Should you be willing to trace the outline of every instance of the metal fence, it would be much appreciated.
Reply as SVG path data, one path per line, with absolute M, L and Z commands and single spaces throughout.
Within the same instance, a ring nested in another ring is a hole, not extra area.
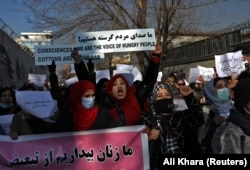
M 13 39 L 25 52 L 31 56 L 35 57 L 34 56 L 34 53 L 21 41 L 20 37 L 17 33 L 13 31 L 13 29 L 9 26 L 0 18 L 0 30 L 4 31 L 7 35 Z
M 0 17 L 0 29 L 4 31 L 4 32 L 15 40 L 15 39 L 19 38 L 18 34 L 16 34 L 10 26 L 8 26 Z
M 250 20 L 240 24 L 232 27 L 217 31 L 211 34 L 210 38 L 209 38 L 185 45 L 168 50 L 165 52 L 167 61 L 165 62 L 164 67 L 168 67 L 171 66 L 191 63 L 203 61 L 212 60 L 214 59 L 214 55 L 219 54 L 221 54 L 234 51 L 237 48 L 233 45 L 238 44 L 244 42 L 250 41 Z

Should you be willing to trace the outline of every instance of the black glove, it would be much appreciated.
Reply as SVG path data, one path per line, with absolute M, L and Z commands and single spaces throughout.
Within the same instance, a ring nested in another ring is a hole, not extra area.
M 88 64 L 87 62 L 88 69 L 89 71 L 93 71 L 94 69 L 94 62 L 93 64 L 91 59 L 90 58 Z
M 49 72 L 51 73 L 55 73 L 56 72 L 56 68 L 55 61 L 53 60 L 51 65 L 48 65 Z

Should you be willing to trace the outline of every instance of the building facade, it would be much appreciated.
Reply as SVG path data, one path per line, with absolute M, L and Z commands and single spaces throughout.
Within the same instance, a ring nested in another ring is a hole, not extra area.
M 41 32 L 36 32 L 38 33 L 30 32 L 25 32 L 21 33 L 20 40 L 20 41 L 34 53 L 34 46 L 39 45 L 53 45 L 53 36 L 52 31 L 45 31 Z

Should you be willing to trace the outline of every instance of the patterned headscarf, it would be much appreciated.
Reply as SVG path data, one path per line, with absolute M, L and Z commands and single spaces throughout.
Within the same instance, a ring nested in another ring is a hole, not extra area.
M 172 118 L 172 114 L 171 117 L 169 120 L 169 122 L 162 122 L 162 120 L 164 119 L 160 118 L 161 120 L 158 125 L 158 127 L 160 130 L 160 135 L 161 153 L 164 154 L 169 154 L 180 153 L 180 149 L 179 147 L 178 140 L 179 136 L 177 137 L 174 132 L 175 132 L 175 130 L 169 127 L 166 130 L 166 126 L 167 126 L 165 123 L 169 124 L 173 117 Z M 156 117 L 157 117 L 156 115 L 157 113 L 155 112 L 153 104 L 156 102 L 156 98 L 158 93 L 160 89 L 165 89 L 168 91 L 172 98 L 173 98 L 171 91 L 167 85 L 161 84 L 159 84 L 154 87 L 154 88 L 149 99 L 150 106 L 152 114 Z
M 156 97 L 159 91 L 159 90 L 163 88 L 167 90 L 172 97 L 172 95 L 171 91 L 168 86 L 164 85 L 165 84 L 157 83 L 159 84 L 155 86 L 150 96 L 149 103 L 151 104 L 155 102 L 156 101 Z
M 155 86 L 150 96 L 149 101 L 150 106 L 151 110 L 155 116 L 155 113 L 156 115 L 153 105 L 153 103 L 155 103 L 157 95 L 159 91 L 159 90 L 163 88 L 166 89 L 173 99 L 173 97 L 171 91 L 168 86 L 160 83 L 159 84 Z

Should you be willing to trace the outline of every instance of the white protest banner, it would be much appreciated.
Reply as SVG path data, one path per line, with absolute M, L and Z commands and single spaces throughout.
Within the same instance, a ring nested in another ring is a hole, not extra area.
M 12 120 L 12 119 L 14 115 L 15 114 L 7 114 L 9 115 L 4 115 L 0 116 L 0 124 L 2 127 L 5 133 L 5 135 L 9 135 L 10 133 L 10 127 Z
M 55 107 L 54 105 L 54 101 L 52 98 L 50 91 L 16 91 L 16 100 L 18 104 L 22 109 L 24 111 L 36 117 L 41 118 L 46 118 L 52 116 L 54 112 L 53 112 Z
M 113 70 L 113 75 L 120 74 L 128 81 L 129 85 L 132 85 L 134 80 L 134 75 L 132 74 L 130 70 L 122 69 L 118 70 Z
M 225 77 L 232 76 L 230 75 L 234 72 L 238 74 L 238 76 L 241 72 L 245 70 L 245 67 L 243 59 L 242 51 L 240 50 L 236 52 L 233 52 L 227 53 L 220 55 L 215 55 L 215 60 L 216 70 L 219 77 Z
M 46 75 L 42 74 L 28 74 L 28 80 L 32 83 L 33 83 L 39 87 L 43 87 L 45 83 L 46 79 Z
M 105 78 L 110 79 L 110 73 L 108 69 L 104 70 L 99 70 L 95 71 L 96 73 L 96 83 L 98 83 L 100 79 Z
M 70 73 L 76 73 L 74 65 L 75 64 L 71 64 L 71 68 Z
M 132 71 L 133 76 L 134 74 L 134 82 L 137 80 L 142 81 L 143 77 L 141 73 L 137 67 L 135 65 Z
M 186 79 L 183 79 L 185 84 L 185 85 L 189 85 L 189 84 Z
M 197 66 L 198 70 L 199 70 L 199 74 L 203 77 L 204 81 L 209 81 L 213 78 L 214 72 L 214 68 L 208 68 L 201 66 Z
M 54 100 L 53 98 L 54 104 L 54 109 L 53 107 L 52 114 L 53 114 L 58 111 L 58 106 L 57 102 L 58 104 L 57 100 Z M 52 120 L 51 117 L 52 116 L 43 118 L 41 119 L 46 122 L 55 123 L 56 121 L 57 120 Z
M 116 70 L 128 70 L 132 71 L 134 66 L 133 65 L 123 64 L 117 64 L 116 66 Z
M 135 66 L 127 64 L 117 64 L 116 66 L 116 70 L 126 70 L 130 72 L 134 77 L 133 82 L 137 80 L 142 81 L 142 75 L 138 68 Z
M 198 68 L 190 68 L 189 72 L 189 76 L 188 81 L 189 83 L 196 82 L 198 78 L 200 73 L 199 72 Z
M 155 30 L 151 28 L 147 29 L 140 29 L 118 30 L 105 31 L 97 32 L 88 32 L 80 33 L 76 35 L 76 43 L 78 46 L 82 45 L 83 49 L 86 54 L 101 53 L 126 52 L 124 51 L 145 51 L 154 50 L 156 45 Z
M 131 70 L 124 69 L 120 69 L 118 70 L 113 70 L 113 75 L 119 74 L 128 73 L 132 74 L 131 71 Z
M 163 73 L 162 72 L 158 72 L 157 81 L 157 82 L 161 82 L 161 80 Z
M 91 59 L 93 63 L 99 63 L 104 61 L 104 54 L 93 54 L 95 53 L 89 54 L 85 54 L 82 46 L 70 45 L 41 45 L 39 46 L 35 46 L 35 65 L 51 65 L 53 60 L 54 60 L 56 65 L 63 64 L 70 64 L 74 63 L 74 61 L 70 55 L 74 48 L 77 48 L 79 53 L 86 64 L 90 58 Z
M 55 64 L 71 64 L 74 62 L 70 55 L 73 49 L 73 48 L 77 48 L 79 53 L 82 57 L 86 64 L 89 58 L 93 63 L 104 62 L 104 53 L 118 52 L 133 51 L 143 51 L 154 50 L 156 42 L 154 29 L 142 29 L 120 30 L 104 31 L 98 32 L 94 32 L 78 33 L 76 36 L 76 45 L 42 45 L 34 47 L 35 53 L 35 65 L 50 65 L 54 59 Z
M 96 76 L 96 82 L 97 84 L 99 80 L 103 78 L 111 79 L 110 78 L 109 70 L 97 70 L 96 72 L 95 70 Z M 69 79 L 68 78 L 65 82 L 67 88 L 68 87 L 73 84 L 79 81 L 77 76 L 73 77 Z
M 173 99 L 173 101 L 175 108 L 174 106 L 174 111 L 182 111 L 188 109 L 187 105 L 184 99 L 175 99 L 177 98 Z
M 68 87 L 74 83 L 79 81 L 77 76 L 73 77 L 69 79 L 68 78 L 65 82 L 67 88 Z

